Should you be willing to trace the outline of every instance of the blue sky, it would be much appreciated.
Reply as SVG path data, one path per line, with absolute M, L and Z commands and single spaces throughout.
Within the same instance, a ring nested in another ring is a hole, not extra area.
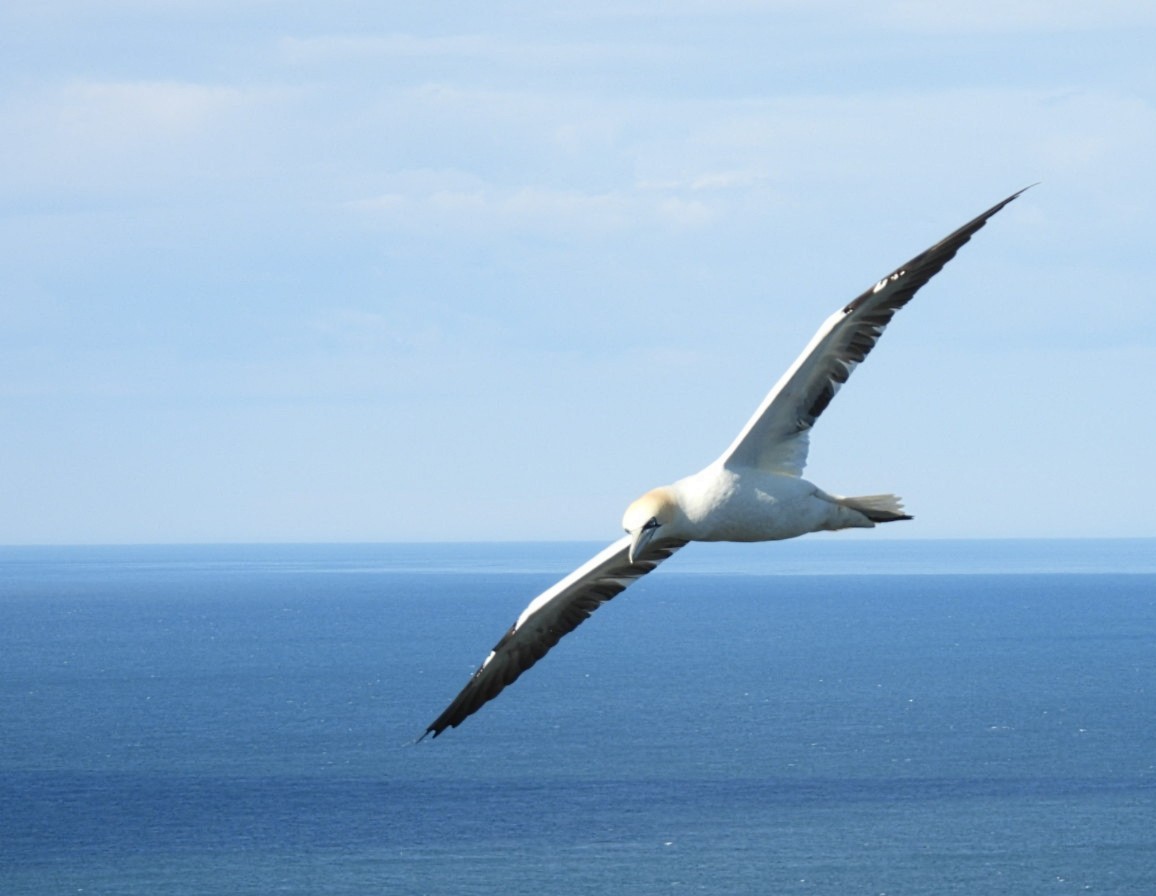
M 916 521 L 851 537 L 1155 536 L 1156 180 L 1156 6 L 1139 2 L 623 2 L 454 4 L 8 0 L 0 15 L 0 543 L 377 540 L 613 539 L 625 504 L 647 488 L 695 471 L 719 454 L 827 314 L 897 265 L 1017 188 L 1042 182 L 1001 214 L 903 311 L 815 428 L 808 477 L 835 493 L 899 492 Z

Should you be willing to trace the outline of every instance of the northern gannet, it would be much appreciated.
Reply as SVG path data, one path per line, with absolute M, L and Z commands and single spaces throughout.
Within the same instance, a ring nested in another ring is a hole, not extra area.
M 533 600 L 497 644 L 460 693 L 423 734 L 436 737 L 449 727 L 456 727 L 543 657 L 556 643 L 597 609 L 691 541 L 755 542 L 791 538 L 817 531 L 871 526 L 910 518 L 894 494 L 846 497 L 830 494 L 802 478 L 810 429 L 854 368 L 868 355 L 896 311 L 905 305 L 992 216 L 1021 194 L 1020 189 L 882 279 L 830 316 L 721 456 L 699 472 L 646 493 L 627 507 L 621 524 L 627 534 Z

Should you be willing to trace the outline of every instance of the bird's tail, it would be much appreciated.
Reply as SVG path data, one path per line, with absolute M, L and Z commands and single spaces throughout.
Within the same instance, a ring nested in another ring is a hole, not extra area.
M 874 523 L 881 523 L 912 519 L 912 517 L 904 512 L 901 499 L 894 495 L 888 494 L 851 497 L 844 497 L 837 499 L 839 504 L 861 513 Z

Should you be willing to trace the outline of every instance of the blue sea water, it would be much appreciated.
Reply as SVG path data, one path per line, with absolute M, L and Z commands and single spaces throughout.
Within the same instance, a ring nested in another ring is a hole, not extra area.
M 1156 894 L 1156 541 L 915 542 L 815 538 L 774 545 L 693 545 L 610 603 L 504 694 L 457 730 L 413 744 L 529 599 L 590 555 L 597 545 L 419 545 L 0 548 L 0 894 L 668 894 Z

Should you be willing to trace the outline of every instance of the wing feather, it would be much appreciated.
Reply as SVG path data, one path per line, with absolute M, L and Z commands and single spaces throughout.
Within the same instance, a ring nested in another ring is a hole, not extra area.
M 432 733 L 435 738 L 449 727 L 455 727 L 493 698 L 545 655 L 558 641 L 588 618 L 597 608 L 617 595 L 639 578 L 651 571 L 687 542 L 669 541 L 655 544 L 641 557 L 630 563 L 627 556 L 632 538 L 626 536 L 613 543 L 585 564 L 534 599 L 497 644 L 463 689 L 447 708 L 427 729 L 422 737 Z
M 828 318 L 802 353 L 773 388 L 720 460 L 727 466 L 743 466 L 800 475 L 806 462 L 808 432 L 852 372 L 873 348 L 894 315 L 926 284 L 991 217 L 1025 191 L 1021 190 L 987 210 L 877 283 Z

